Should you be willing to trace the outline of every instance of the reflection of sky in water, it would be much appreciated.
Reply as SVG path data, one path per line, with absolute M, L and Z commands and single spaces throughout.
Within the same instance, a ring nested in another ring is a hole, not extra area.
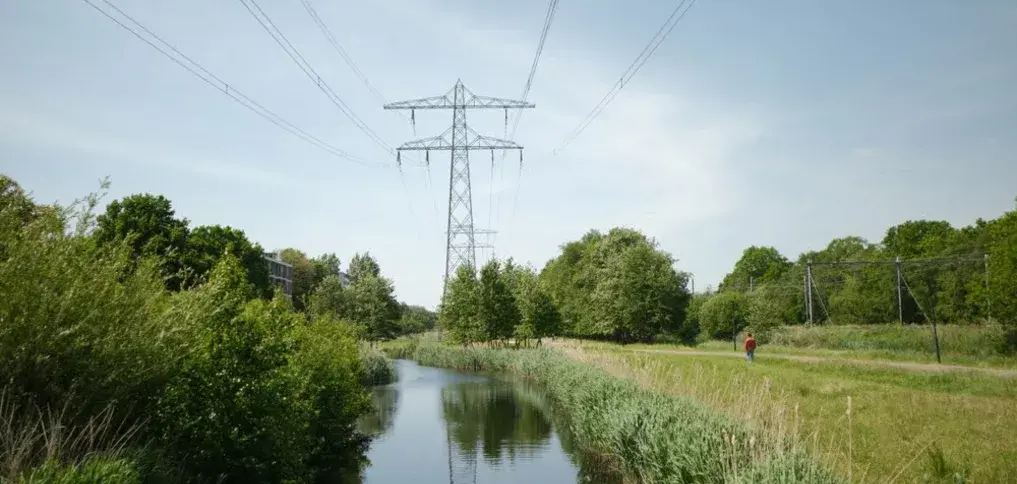
M 523 398 L 516 398 L 510 385 L 475 375 L 418 366 L 412 362 L 398 361 L 399 381 L 391 386 L 386 397 L 375 397 L 394 406 L 395 412 L 389 414 L 388 430 L 373 441 L 368 455 L 372 463 L 364 475 L 366 484 L 404 483 L 421 484 L 448 483 L 450 474 L 448 435 L 453 434 L 452 442 L 472 442 L 472 453 L 454 444 L 452 468 L 456 484 L 473 482 L 473 462 L 477 483 L 575 483 L 578 471 L 564 452 L 550 422 Z M 446 417 L 453 421 L 446 425 Z

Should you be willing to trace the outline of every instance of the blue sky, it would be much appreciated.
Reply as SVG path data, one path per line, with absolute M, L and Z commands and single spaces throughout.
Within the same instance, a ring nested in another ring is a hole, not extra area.
M 678 268 L 694 273 L 698 289 L 718 282 L 748 245 L 773 245 L 790 257 L 848 234 L 879 240 L 888 226 L 908 219 L 935 218 L 963 225 L 1013 209 L 1017 187 L 1017 3 L 1010 1 L 862 1 L 852 2 L 699 0 L 661 48 L 590 128 L 558 155 L 552 154 L 639 53 L 677 2 L 564 1 L 560 2 L 529 99 L 538 106 L 524 114 L 515 139 L 527 148 L 521 176 L 516 155 L 497 156 L 493 172 L 489 154 L 477 153 L 472 166 L 476 226 L 499 230 L 491 239 L 497 253 L 542 266 L 563 244 L 590 229 L 625 225 L 643 230 L 679 259 Z M 354 252 L 370 250 L 405 302 L 434 306 L 442 290 L 448 154 L 432 156 L 431 170 L 406 166 L 401 179 L 391 157 L 369 139 L 315 87 L 238 2 L 115 0 L 115 4 L 248 96 L 316 136 L 383 167 L 357 165 L 321 152 L 261 119 L 180 68 L 78 0 L 0 1 L 0 167 L 43 201 L 68 201 L 94 190 L 103 176 L 112 177 L 111 199 L 138 192 L 163 193 L 192 224 L 224 224 L 239 228 L 268 249 L 294 246 L 309 253 L 336 252 L 346 262 Z M 313 1 L 316 10 L 363 72 L 388 101 L 444 94 L 459 78 L 475 93 L 512 98 L 521 95 L 548 4 L 542 1 L 373 0 L 369 2 Z M 392 147 L 414 138 L 409 122 L 386 110 L 332 49 L 297 0 L 260 0 L 259 4 L 342 99 Z M 451 123 L 450 111 L 417 112 L 417 138 L 439 134 Z M 468 120 L 478 132 L 503 136 L 503 112 L 470 111 Z

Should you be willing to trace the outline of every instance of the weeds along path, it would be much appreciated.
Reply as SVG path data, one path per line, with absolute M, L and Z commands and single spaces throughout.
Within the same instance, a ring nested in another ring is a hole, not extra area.
M 761 362 L 771 358 L 788 360 L 809 363 L 821 363 L 844 364 L 897 368 L 917 372 L 971 372 L 1007 378 L 1017 378 L 1017 370 L 956 365 L 927 363 L 907 362 L 885 360 L 846 358 L 757 352 L 756 360 Z M 744 354 L 740 352 L 708 351 L 689 349 L 657 349 L 616 347 L 618 350 L 643 353 L 659 353 L 692 356 L 711 356 L 739 358 L 745 358 Z

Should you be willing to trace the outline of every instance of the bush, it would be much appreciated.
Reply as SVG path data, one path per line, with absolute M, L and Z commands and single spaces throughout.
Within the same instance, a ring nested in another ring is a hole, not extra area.
M 714 295 L 702 304 L 699 315 L 702 334 L 714 339 L 729 340 L 748 325 L 749 303 L 748 297 L 743 293 L 735 291 L 728 291 Z

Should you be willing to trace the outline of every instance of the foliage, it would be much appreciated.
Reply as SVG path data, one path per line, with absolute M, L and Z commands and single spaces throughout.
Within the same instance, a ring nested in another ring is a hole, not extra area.
M 245 269 L 247 279 L 253 287 L 254 294 L 259 297 L 269 297 L 272 291 L 269 276 L 269 269 L 264 257 L 264 252 L 260 245 L 251 242 L 241 230 L 226 226 L 215 225 L 195 227 L 188 236 L 185 260 L 186 265 L 197 282 L 205 280 L 217 263 L 227 254 L 237 258 Z
M 362 379 L 363 386 L 370 386 L 383 385 L 395 382 L 397 379 L 397 371 L 394 363 L 389 359 L 380 351 L 374 348 L 365 345 L 361 350 L 364 364 L 364 373 Z
M 143 483 L 141 473 L 134 462 L 126 459 L 114 459 L 98 457 L 89 459 L 79 464 L 66 465 L 54 460 L 49 460 L 22 476 L 20 482 L 27 484 L 137 484 Z
M 745 290 L 751 285 L 759 285 L 778 281 L 785 272 L 791 267 L 791 263 L 773 247 L 763 247 L 751 246 L 743 252 L 741 257 L 736 263 L 732 272 L 725 276 L 720 285 L 720 290 L 732 289 Z
M 101 246 L 115 246 L 125 242 L 130 246 L 134 257 L 139 258 L 157 256 L 163 276 L 167 278 L 167 287 L 178 290 L 185 280 L 180 272 L 183 268 L 183 259 L 188 237 L 188 220 L 176 218 L 171 202 L 163 196 L 144 193 L 127 196 L 120 200 L 113 201 L 108 204 L 104 213 L 98 216 L 94 234 L 97 243 Z
M 748 325 L 749 309 L 749 298 L 745 293 L 734 291 L 729 291 L 716 294 L 703 303 L 699 312 L 699 324 L 704 335 L 716 339 L 731 339 Z
M 394 291 L 391 281 L 382 277 L 368 274 L 362 276 L 345 289 L 345 312 L 341 316 L 359 325 L 363 326 L 366 332 L 364 336 L 370 340 L 377 341 L 391 339 L 399 335 L 398 322 L 400 315 L 399 307 L 394 295 Z
M 285 297 L 264 301 L 252 278 L 253 258 L 267 272 L 259 247 L 249 243 L 240 231 L 220 227 L 196 228 L 187 238 L 190 261 L 211 266 L 200 285 L 167 292 L 163 277 L 169 251 L 160 250 L 165 222 L 151 223 L 143 213 L 155 206 L 164 217 L 173 215 L 157 197 L 131 198 L 103 215 L 104 230 L 96 230 L 95 194 L 72 207 L 31 207 L 31 200 L 12 183 L 0 190 L 0 248 L 0 382 L 0 473 L 37 482 L 132 482 L 153 478 L 156 467 L 187 480 L 236 482 L 331 481 L 359 474 L 365 462 L 366 437 L 353 430 L 356 419 L 370 409 L 363 382 L 379 374 L 368 374 L 352 327 L 335 321 L 326 311 L 305 315 L 294 312 Z M 71 232 L 64 230 L 74 218 L 78 221 Z
M 609 337 L 621 340 L 647 339 L 663 331 L 681 332 L 685 321 L 685 307 L 688 302 L 687 275 L 674 271 L 674 258 L 656 248 L 656 243 L 633 229 L 616 228 L 604 235 L 596 231 L 589 232 L 582 239 L 563 245 L 561 254 L 546 265 L 540 276 L 541 282 L 563 318 L 563 332 L 579 337 Z
M 367 276 L 380 277 L 380 267 L 374 258 L 368 253 L 361 254 L 359 253 L 353 256 L 349 264 L 349 275 L 352 281 L 355 282 Z
M 483 340 L 484 330 L 480 316 L 479 282 L 473 268 L 463 265 L 458 268 L 454 277 L 448 282 L 444 301 L 438 315 L 439 326 L 444 329 L 450 342 L 462 344 L 469 344 Z
M 331 276 L 341 277 L 341 263 L 339 258 L 333 253 L 327 253 L 312 259 L 310 261 L 314 267 L 314 278 L 309 293 L 319 286 L 326 277 Z
M 398 322 L 398 331 L 400 335 L 411 335 L 433 330 L 437 324 L 437 315 L 432 311 L 420 306 L 408 305 L 404 303 L 400 303 L 400 318 Z
M 316 277 L 316 267 L 307 257 L 303 252 L 293 248 L 287 248 L 279 251 L 279 256 L 283 261 L 293 266 L 292 275 L 292 298 L 294 306 L 297 310 L 304 310 L 306 305 L 306 299 L 314 286 Z
M 556 352 L 537 350 L 519 351 L 446 347 L 432 344 L 422 344 L 416 348 L 413 358 L 422 364 L 463 370 L 507 372 L 542 385 L 557 413 L 564 416 L 573 438 L 585 455 L 610 459 L 631 482 L 749 482 L 766 483 L 789 482 L 840 482 L 840 480 L 800 449 L 789 445 L 765 450 L 755 444 L 757 436 L 737 422 L 720 415 L 687 398 L 674 398 L 640 388 L 635 382 L 617 379 L 592 366 L 572 361 Z
M 502 279 L 502 266 L 497 260 L 492 260 L 481 269 L 478 287 L 479 314 L 480 324 L 483 329 L 483 336 L 485 341 L 503 341 L 511 337 L 515 329 L 521 322 L 520 313 L 514 296 L 508 287 Z

